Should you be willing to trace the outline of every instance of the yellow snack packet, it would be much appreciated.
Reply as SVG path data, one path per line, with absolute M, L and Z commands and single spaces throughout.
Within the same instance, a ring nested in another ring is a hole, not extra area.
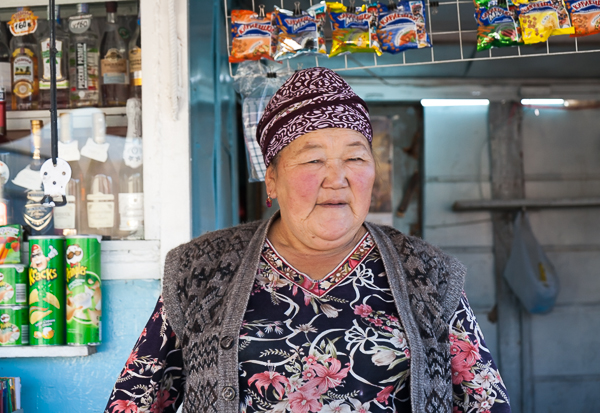
M 524 44 L 533 44 L 547 41 L 550 36 L 568 34 L 573 34 L 574 30 L 568 13 L 563 0 L 543 0 L 519 5 L 519 19 L 521 27 Z

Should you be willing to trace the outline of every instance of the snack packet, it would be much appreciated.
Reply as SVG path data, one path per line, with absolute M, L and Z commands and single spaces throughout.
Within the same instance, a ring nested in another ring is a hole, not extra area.
M 366 52 L 375 53 L 380 56 L 382 54 L 377 35 L 377 7 L 376 3 L 364 5 L 359 9 L 344 6 L 341 2 L 328 2 L 327 6 L 333 30 L 333 37 L 332 46 L 329 57 L 336 56 L 340 54 Z
M 243 61 L 256 60 L 263 58 L 272 59 L 271 54 L 271 39 L 273 31 L 273 27 L 271 21 L 271 12 L 263 16 L 250 10 L 232 10 L 231 17 L 232 26 L 231 30 L 233 35 L 231 53 L 228 61 L 235 64 Z
M 326 53 L 323 27 L 325 15 L 325 5 L 320 3 L 310 8 L 305 12 L 301 11 L 298 4 L 295 12 L 283 9 L 275 6 L 275 11 L 273 17 L 276 33 L 274 37 L 275 45 L 274 59 L 278 61 L 298 56 L 303 54 Z
M 412 0 L 406 2 L 410 11 L 417 20 L 417 33 L 419 48 L 428 48 L 432 46 L 429 36 L 427 32 L 426 21 L 425 2 L 422 0 Z
M 404 11 L 402 7 L 394 8 L 388 8 L 384 6 L 380 10 L 377 34 L 383 52 L 394 54 L 402 52 L 408 49 L 415 49 L 419 47 L 417 31 L 417 19 L 412 13 Z
M 21 262 L 20 248 L 22 241 L 22 229 L 20 225 L 16 224 L 10 225 L 0 226 L 0 264 L 17 264 Z
M 566 0 L 567 6 L 569 10 L 575 32 L 570 37 L 580 37 L 600 33 L 600 0 Z
M 491 1 L 487 7 L 481 7 L 476 10 L 475 14 L 475 18 L 478 24 L 477 37 L 477 51 L 483 51 L 492 48 L 508 47 L 522 44 L 521 33 L 517 18 L 515 16 L 515 6 L 507 6 L 506 3 L 500 4 L 492 4 Z
M 547 41 L 551 35 L 574 34 L 574 28 L 572 27 L 569 15 L 565 6 L 563 0 L 542 0 L 519 5 L 519 19 L 521 26 L 523 41 L 526 44 L 532 44 Z

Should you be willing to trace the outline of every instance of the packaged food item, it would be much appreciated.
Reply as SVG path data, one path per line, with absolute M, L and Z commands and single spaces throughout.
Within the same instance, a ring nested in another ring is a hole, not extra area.
M 571 36 L 574 37 L 586 36 L 600 33 L 600 0 L 565 0 L 571 16 L 574 32 Z
M 296 9 L 294 12 L 280 8 L 276 6 L 273 18 L 275 30 L 275 35 L 273 39 L 275 43 L 274 59 L 278 61 L 298 56 L 304 54 L 326 54 L 323 26 L 325 15 L 325 5 L 320 3 L 310 8 L 306 11 L 301 11 L 297 2 Z
M 519 5 L 519 19 L 521 27 L 523 40 L 524 44 L 532 44 L 547 41 L 550 36 L 568 34 L 573 34 L 574 30 L 571 24 L 570 18 L 563 0 L 543 0 Z
M 418 18 L 409 11 L 404 10 L 405 1 L 397 6 L 391 2 L 388 6 L 380 6 L 378 24 L 377 35 L 383 52 L 394 54 L 402 52 L 408 49 L 414 49 L 419 47 L 417 30 Z
M 475 18 L 478 24 L 477 37 L 477 51 L 487 50 L 491 48 L 509 47 L 522 44 L 520 27 L 516 15 L 516 10 L 515 6 L 509 6 L 504 2 L 495 5 L 489 4 L 488 7 L 481 7 L 476 10 L 475 14 Z
M 29 344 L 29 327 L 27 310 L 27 306 L 8 306 L 4 307 L 0 307 L 0 346 L 16 346 Z
M 0 264 L 16 264 L 21 263 L 20 247 L 22 240 L 22 227 L 17 224 L 11 225 L 0 226 Z
M 351 6 L 349 8 L 338 2 L 328 2 L 327 6 L 333 30 L 333 35 L 332 46 L 329 56 L 331 57 L 347 53 L 363 53 L 361 52 L 375 53 L 380 56 L 382 53 L 377 34 L 377 3 L 363 5 L 359 10 Z
M 272 59 L 271 46 L 271 39 L 273 32 L 272 18 L 271 13 L 264 14 L 264 7 L 260 7 L 260 14 L 249 10 L 233 10 L 231 14 L 232 32 L 233 36 L 231 53 L 229 58 L 229 62 L 234 63 L 250 60 L 258 60 L 262 58 Z
M 29 309 L 30 343 L 34 345 L 60 345 L 65 344 L 65 295 L 66 291 L 64 265 L 64 236 L 35 236 L 29 238 L 30 256 L 29 281 Z
M 425 3 L 423 0 L 413 0 L 407 2 L 408 8 L 417 21 L 417 36 L 418 40 L 419 48 L 428 48 L 432 46 L 428 33 L 427 34 Z M 402 6 L 405 8 L 407 6 Z
M 27 305 L 27 268 L 20 264 L 15 265 L 0 265 L 0 306 L 9 305 Z
M 66 240 L 66 282 L 67 286 L 66 307 L 66 341 L 68 345 L 99 345 L 102 340 L 102 303 L 101 280 L 101 237 L 93 235 L 80 235 L 76 236 L 68 236 Z

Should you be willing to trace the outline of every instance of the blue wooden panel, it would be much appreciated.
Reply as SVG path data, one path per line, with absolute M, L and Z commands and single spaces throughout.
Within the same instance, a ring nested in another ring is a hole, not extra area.
M 119 374 L 129 354 L 150 316 L 160 293 L 160 282 L 156 280 L 119 281 L 104 281 L 103 288 L 103 344 L 99 346 L 98 353 L 87 357 L 61 358 L 0 359 L 0 376 L 18 376 L 22 378 L 23 392 L 23 407 L 26 413 L 43 412 L 61 413 L 84 412 L 100 412 L 104 408 Z

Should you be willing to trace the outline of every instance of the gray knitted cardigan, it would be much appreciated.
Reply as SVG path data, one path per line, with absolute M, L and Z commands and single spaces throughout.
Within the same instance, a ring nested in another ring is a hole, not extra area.
M 183 412 L 239 413 L 238 337 L 268 229 L 271 221 L 259 221 L 209 233 L 176 248 L 167 255 L 162 293 L 167 317 L 182 346 L 185 376 Z M 410 386 L 412 411 L 438 413 L 452 411 L 452 388 L 450 362 L 449 319 L 459 305 L 466 269 L 455 259 L 417 238 L 407 236 L 392 228 L 365 223 L 380 251 L 400 318 L 405 330 L 411 352 L 411 373 Z

